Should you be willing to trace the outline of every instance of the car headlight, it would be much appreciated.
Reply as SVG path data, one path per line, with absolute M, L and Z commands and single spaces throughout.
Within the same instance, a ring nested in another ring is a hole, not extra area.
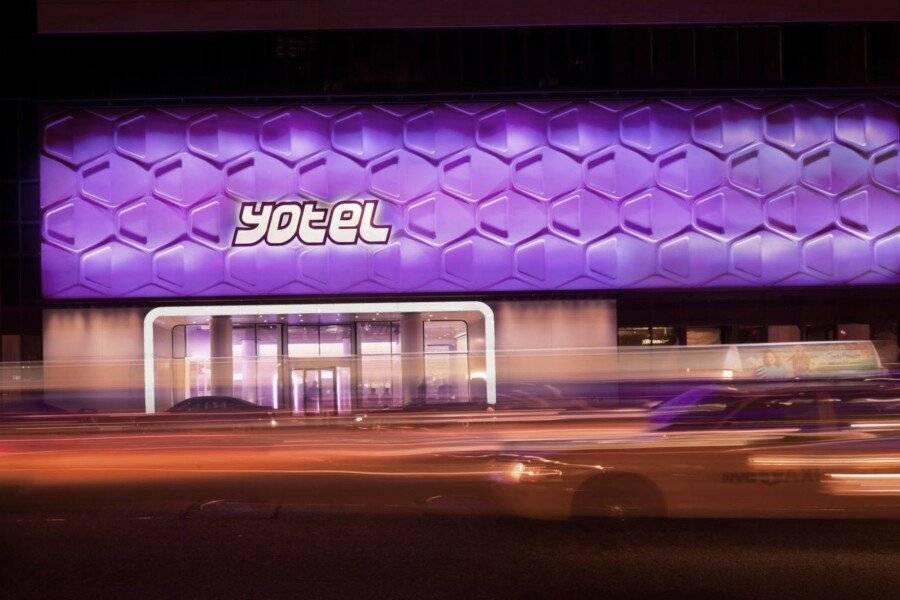
M 509 467 L 507 473 L 508 480 L 514 483 L 524 483 L 542 481 L 550 481 L 562 479 L 562 470 L 553 466 L 530 461 L 526 462 L 517 461 L 512 463 Z

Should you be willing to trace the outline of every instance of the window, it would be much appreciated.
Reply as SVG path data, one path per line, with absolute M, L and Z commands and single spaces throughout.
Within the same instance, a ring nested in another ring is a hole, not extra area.
M 365 409 L 388 408 L 402 405 L 402 392 L 401 385 L 402 371 L 399 336 L 399 323 L 394 321 L 357 323 L 357 336 L 360 359 L 360 374 L 358 386 L 358 406 Z
M 315 357 L 319 356 L 319 329 L 318 325 L 288 326 L 288 357 Z
M 735 343 L 741 344 L 748 343 L 764 343 L 768 341 L 767 330 L 765 326 L 742 326 L 744 325 L 735 327 Z
M 424 327 L 425 371 L 425 401 L 431 403 L 446 403 L 467 402 L 469 398 L 468 339 L 467 325 L 464 321 L 425 321 Z
M 686 330 L 686 345 L 690 346 L 695 345 L 717 345 L 722 343 L 721 327 L 688 327 Z
M 353 353 L 352 340 L 352 325 L 329 325 L 320 327 L 319 350 L 320 356 L 351 356 Z
M 296 325 L 288 327 L 288 356 L 295 358 L 328 356 L 339 357 L 351 356 L 353 352 L 352 325 Z
M 618 330 L 618 346 L 636 346 L 649 345 L 651 339 L 651 331 L 649 327 L 620 327 Z
M 279 376 L 279 360 L 281 341 L 281 325 L 264 325 L 256 324 L 255 329 L 255 358 L 251 361 L 255 369 L 255 392 L 253 401 L 264 406 L 270 406 L 277 409 L 282 408 L 279 403 L 281 383 Z M 235 371 L 239 361 L 235 357 Z M 250 399 L 246 395 L 238 397 Z M 239 328 L 234 328 L 236 333 Z
M 736 393 L 713 393 L 702 388 L 696 388 L 682 393 L 660 404 L 654 408 L 651 417 L 652 422 L 669 429 L 696 428 L 709 428 L 716 427 L 728 414 L 732 413 L 742 400 L 741 396 Z
M 669 345 L 678 345 L 678 339 L 675 327 L 663 327 L 656 326 L 652 327 L 620 327 L 618 330 L 618 346 L 646 346 Z
M 399 323 L 395 321 L 389 322 L 362 322 L 357 324 L 357 334 L 359 342 L 359 353 L 363 355 L 385 355 L 396 354 L 400 352 L 399 331 Z
M 255 403 L 258 396 L 256 385 L 256 334 L 254 326 L 239 325 L 232 328 L 232 351 L 233 361 L 232 392 L 235 396 Z
M 185 351 L 184 356 L 191 358 L 210 358 L 210 334 L 208 325 L 189 325 L 185 327 Z
M 803 337 L 804 341 L 830 341 L 834 340 L 834 328 L 830 325 L 807 325 L 803 327 Z
M 801 340 L 800 328 L 795 325 L 770 325 L 767 329 L 767 333 L 768 341 L 773 343 L 798 342 Z
M 183 355 L 186 363 L 184 373 L 185 396 L 200 396 L 209 395 L 212 390 L 210 356 L 210 334 L 208 325 L 187 325 L 184 329 L 184 338 L 185 342 Z

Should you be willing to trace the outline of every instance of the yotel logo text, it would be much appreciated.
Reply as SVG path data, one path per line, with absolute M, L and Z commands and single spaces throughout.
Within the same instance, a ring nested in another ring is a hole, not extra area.
M 373 244 L 386 244 L 392 227 L 374 223 L 378 200 L 351 201 L 347 200 L 328 205 L 321 204 L 315 201 L 242 203 L 239 214 L 239 223 L 233 238 L 233 246 L 252 246 L 264 242 L 274 246 L 285 245 L 295 238 L 307 245 L 321 245 L 329 241 L 335 244 L 347 245 L 362 242 Z

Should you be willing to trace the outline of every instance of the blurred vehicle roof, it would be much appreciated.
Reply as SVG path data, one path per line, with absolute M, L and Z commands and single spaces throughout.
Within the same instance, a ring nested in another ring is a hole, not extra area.
M 188 398 L 177 403 L 168 409 L 167 412 L 217 412 L 246 411 L 256 412 L 263 411 L 267 411 L 268 407 L 261 406 L 243 399 L 230 396 L 220 395 L 211 395 L 207 396 L 196 396 Z

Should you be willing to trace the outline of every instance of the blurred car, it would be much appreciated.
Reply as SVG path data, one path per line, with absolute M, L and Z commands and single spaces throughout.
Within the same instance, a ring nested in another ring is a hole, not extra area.
M 22 398 L 7 398 L 0 394 L 0 416 L 17 416 L 40 415 L 62 415 L 70 413 L 67 410 L 45 401 L 41 399 Z
M 198 396 L 188 398 L 177 403 L 167 410 L 167 412 L 180 413 L 250 413 L 270 412 L 267 408 L 239 398 L 228 396 Z
M 498 477 L 497 496 L 505 511 L 527 516 L 549 518 L 584 517 L 900 517 L 900 388 L 896 380 L 800 383 L 772 385 L 707 386 L 686 392 L 659 405 L 649 416 L 646 430 L 617 437 L 602 433 L 598 422 L 594 436 L 583 420 L 560 430 L 557 439 L 515 439 L 506 444 L 509 452 L 495 458 Z
M 668 430 L 721 429 L 763 427 L 776 423 L 788 423 L 806 430 L 835 428 L 848 425 L 848 419 L 865 416 L 872 417 L 900 414 L 900 381 L 888 379 L 858 381 L 785 382 L 778 384 L 745 383 L 738 385 L 711 385 L 699 387 L 682 393 L 654 407 L 650 414 L 650 422 L 654 428 Z

